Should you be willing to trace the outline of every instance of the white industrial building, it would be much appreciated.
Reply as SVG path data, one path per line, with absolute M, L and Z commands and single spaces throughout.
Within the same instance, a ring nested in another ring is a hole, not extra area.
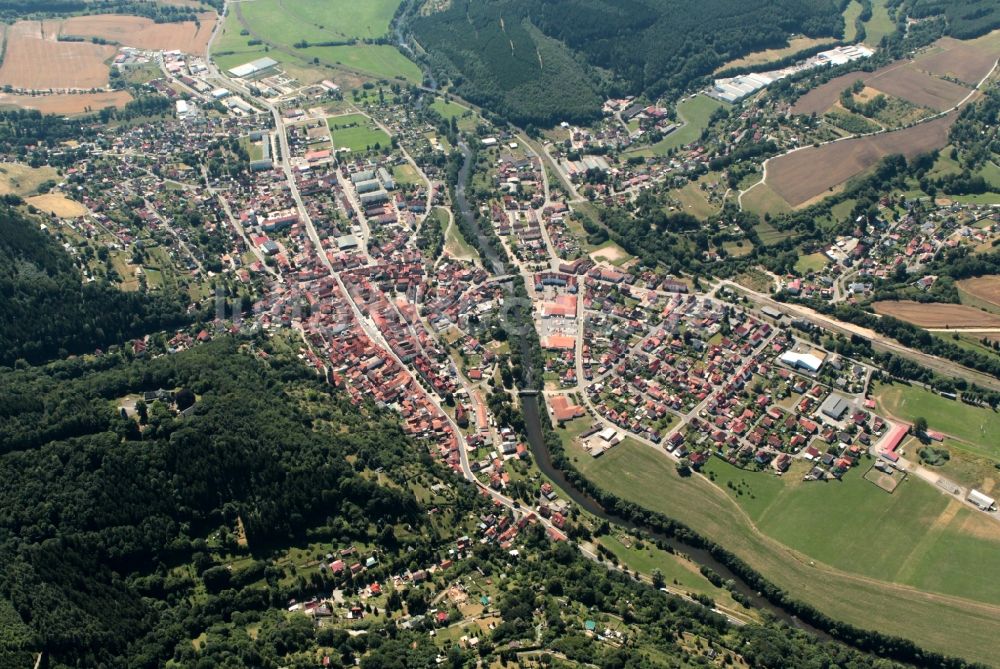
M 967 500 L 984 511 L 992 511 L 996 509 L 996 503 L 994 499 L 973 488 L 969 493 Z
M 815 373 L 822 367 L 825 357 L 821 357 L 813 353 L 800 353 L 788 351 L 780 355 L 779 360 L 783 363 L 795 369 L 803 369 Z
M 230 75 L 237 78 L 252 79 L 266 76 L 272 73 L 278 64 L 274 59 L 268 57 L 264 57 L 233 68 L 228 71 Z
M 873 50 L 861 44 L 837 47 L 823 52 L 789 67 L 763 72 L 744 74 L 729 78 L 715 80 L 713 86 L 707 93 L 711 97 L 730 103 L 734 103 L 780 79 L 799 72 L 824 66 L 833 66 L 845 64 L 863 58 L 868 58 L 874 54 Z

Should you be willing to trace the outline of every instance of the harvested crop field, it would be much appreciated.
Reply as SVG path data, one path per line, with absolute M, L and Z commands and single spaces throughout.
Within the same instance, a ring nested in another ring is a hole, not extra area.
M 57 42 L 57 22 L 19 21 L 8 29 L 6 51 L 0 71 L 0 85 L 10 85 L 16 89 L 35 90 L 60 89 L 86 89 L 107 87 L 109 81 L 109 61 L 116 52 L 116 48 L 109 45 L 98 45 L 86 42 Z
M 19 95 L 0 93 L 0 106 L 34 109 L 46 114 L 72 115 L 98 111 L 106 107 L 113 107 L 120 108 L 133 99 L 127 91 L 112 91 L 110 92 L 43 95 Z
M 867 78 L 866 84 L 888 95 L 900 98 L 917 105 L 940 111 L 953 107 L 970 93 L 971 89 L 917 70 L 913 64 L 903 67 L 897 67 L 878 75 Z
M 949 108 L 951 104 L 940 106 L 941 100 L 953 98 L 962 87 L 938 77 L 945 76 L 956 78 L 971 85 L 977 84 L 991 69 L 1000 54 L 1000 30 L 973 40 L 963 41 L 947 38 L 940 39 L 927 51 L 913 60 L 896 62 L 870 73 L 859 71 L 841 75 L 815 88 L 799 98 L 791 110 L 796 114 L 822 114 L 831 108 L 837 101 L 841 92 L 858 79 L 888 94 L 903 98 L 913 103 L 941 110 Z M 933 82 L 913 75 L 921 72 L 934 75 Z M 952 105 L 963 97 L 957 96 Z
M 191 21 L 168 23 L 157 23 L 145 17 L 111 14 L 71 17 L 62 23 L 62 34 L 86 37 L 97 37 L 126 46 L 154 50 L 179 50 L 190 54 L 204 55 L 207 49 L 207 44 L 215 25 L 216 15 L 210 11 L 199 15 L 199 23 Z
M 810 147 L 771 159 L 767 164 L 767 184 L 792 206 L 800 205 L 872 167 L 882 158 L 899 152 L 908 158 L 943 147 L 948 143 L 948 131 L 957 116 L 957 111 L 945 116 L 908 128 L 887 133 L 835 142 L 818 147 Z
M 88 212 L 85 206 L 58 193 L 52 193 L 28 198 L 26 202 L 38 209 L 47 213 L 53 214 L 61 218 L 74 218 L 85 215 Z
M 961 292 L 967 293 L 977 299 L 995 306 L 1000 307 L 1000 275 L 990 275 L 961 280 L 956 283 Z
M 977 84 L 990 70 L 994 65 L 1000 52 L 1000 30 L 974 40 L 962 41 L 951 38 L 943 38 L 936 43 L 937 48 L 915 59 L 915 67 L 932 74 L 952 77 L 971 85 Z
M 877 313 L 891 316 L 925 328 L 1000 327 L 1000 316 L 960 304 L 924 303 L 909 301 L 879 301 L 871 304 Z
M 821 114 L 830 109 L 838 100 L 841 92 L 858 80 L 866 81 L 870 78 L 886 72 L 896 67 L 901 67 L 902 63 L 881 68 L 872 73 L 860 72 L 851 72 L 834 78 L 811 90 L 797 100 L 792 109 L 792 113 L 806 115 L 814 113 Z

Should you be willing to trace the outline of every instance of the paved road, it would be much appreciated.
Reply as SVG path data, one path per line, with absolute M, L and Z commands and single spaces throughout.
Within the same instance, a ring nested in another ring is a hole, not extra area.
M 986 388 L 1000 391 L 1000 380 L 950 361 L 909 348 L 871 330 L 840 321 L 803 306 L 791 303 L 778 302 L 769 296 L 747 288 L 728 280 L 722 280 L 717 287 L 724 286 L 745 294 L 759 305 L 771 307 L 786 314 L 808 321 L 824 329 L 849 336 L 857 335 L 869 340 L 874 349 L 893 353 L 918 363 L 934 371 L 947 376 L 966 379 Z

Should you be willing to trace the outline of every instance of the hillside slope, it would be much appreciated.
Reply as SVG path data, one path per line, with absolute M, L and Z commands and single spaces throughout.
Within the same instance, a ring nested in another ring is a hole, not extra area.
M 601 95 L 645 92 L 651 95 L 682 91 L 692 80 L 705 75 L 724 62 L 756 50 L 785 45 L 789 34 L 840 37 L 844 26 L 839 4 L 833 0 L 506 0 L 455 0 L 446 10 L 416 19 L 412 27 L 416 37 L 439 68 L 450 72 L 460 94 L 521 123 L 551 124 L 564 120 L 583 121 L 599 113 Z
M 82 283 L 81 276 L 68 253 L 47 233 L 41 230 L 37 221 L 29 219 L 13 208 L 0 204 L 0 365 L 11 365 L 20 358 L 33 363 L 71 354 L 83 353 L 153 331 L 188 322 L 186 297 L 179 295 L 152 295 L 124 292 L 104 282 Z

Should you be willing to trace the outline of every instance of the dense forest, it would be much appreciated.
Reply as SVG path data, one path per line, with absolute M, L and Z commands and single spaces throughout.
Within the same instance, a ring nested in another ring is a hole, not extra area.
M 935 16 L 943 16 L 948 24 L 948 32 L 951 36 L 961 39 L 968 39 L 982 35 L 1000 26 L 1000 4 L 992 0 L 913 0 L 908 7 L 909 16 L 920 19 Z
M 18 359 L 35 362 L 87 352 L 154 331 L 187 323 L 192 318 L 185 295 L 156 295 L 124 292 L 104 282 L 84 283 L 69 254 L 33 221 L 8 205 L 0 205 L 0 364 L 11 365 Z
M 213 555 L 235 547 L 230 531 L 241 517 L 249 543 L 260 551 L 295 540 L 308 529 L 325 526 L 328 536 L 365 536 L 371 528 L 402 521 L 416 527 L 422 522 L 412 494 L 380 486 L 360 476 L 345 458 L 349 455 L 376 466 L 391 467 L 404 457 L 417 458 L 393 419 L 356 409 L 297 362 L 263 364 L 226 338 L 187 352 L 146 361 L 108 354 L 88 363 L 79 359 L 0 374 L 0 427 L 5 450 L 0 463 L 0 625 L 6 620 L 26 648 L 48 650 L 54 665 L 160 667 L 181 638 L 190 638 L 192 625 L 204 625 L 234 609 L 265 610 L 290 593 L 267 586 L 242 588 L 266 575 L 213 572 Z M 161 389 L 176 390 L 176 405 L 194 403 L 189 416 L 178 416 L 169 401 L 157 401 L 127 417 L 119 414 L 117 397 Z M 196 606 L 188 598 L 196 583 L 171 567 L 195 561 L 199 580 L 219 596 Z M 222 528 L 222 545 L 213 551 L 205 539 Z M 3 641 L 10 644 L 9 630 L 3 628 Z M 299 396 L 315 398 L 305 407 Z
M 450 72 L 458 93 L 515 121 L 548 125 L 564 120 L 585 121 L 598 115 L 602 95 L 644 92 L 652 96 L 680 92 L 719 65 L 752 51 L 786 45 L 789 34 L 840 37 L 845 29 L 839 3 L 829 0 L 567 0 L 492 0 L 485 2 L 456 1 L 443 11 L 419 18 L 412 25 L 417 41 L 437 58 L 436 65 Z

